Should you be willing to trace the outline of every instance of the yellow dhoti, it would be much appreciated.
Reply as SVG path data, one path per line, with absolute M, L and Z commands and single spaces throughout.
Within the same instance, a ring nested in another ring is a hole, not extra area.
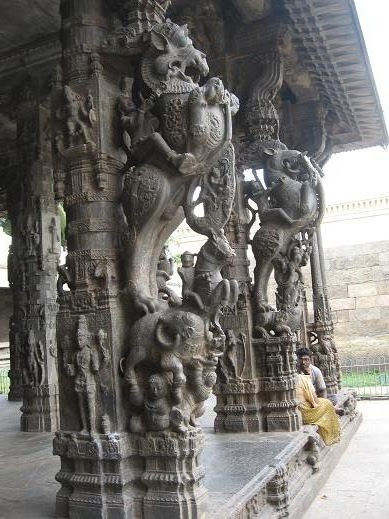
M 297 397 L 299 401 L 299 406 L 304 424 L 318 425 L 318 431 L 323 440 L 326 445 L 330 445 L 339 441 L 341 430 L 339 419 L 332 404 L 328 399 L 315 397 L 314 389 L 309 375 L 298 374 Z

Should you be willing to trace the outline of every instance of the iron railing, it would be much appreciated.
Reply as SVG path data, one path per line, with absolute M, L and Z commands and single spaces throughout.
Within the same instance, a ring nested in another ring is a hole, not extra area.
M 359 398 L 371 399 L 372 398 L 389 398 L 389 356 L 382 355 L 373 357 L 361 358 L 353 358 L 343 359 L 341 364 L 342 376 L 342 387 L 354 390 Z
M 10 382 L 10 380 L 8 376 L 8 369 L 0 369 L 0 394 L 8 394 L 9 390 Z
M 342 387 L 354 390 L 359 398 L 389 398 L 389 356 L 380 356 L 371 358 L 353 358 L 343 359 L 341 364 L 342 376 Z M 0 369 L 0 394 L 8 394 L 9 390 L 10 382 L 8 375 L 8 369 Z

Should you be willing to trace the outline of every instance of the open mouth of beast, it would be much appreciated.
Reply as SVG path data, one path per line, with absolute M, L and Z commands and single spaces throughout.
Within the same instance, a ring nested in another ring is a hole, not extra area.
M 192 82 L 198 84 L 201 78 L 201 74 L 198 68 L 193 65 L 189 65 L 185 67 L 185 71 L 184 73 L 187 78 L 188 78 L 189 82 Z
M 208 70 L 206 66 L 199 66 L 198 62 L 194 59 L 189 61 L 174 61 L 171 65 L 171 69 L 176 71 L 176 76 L 180 77 L 180 79 L 189 83 L 198 84 L 202 78 L 208 74 Z

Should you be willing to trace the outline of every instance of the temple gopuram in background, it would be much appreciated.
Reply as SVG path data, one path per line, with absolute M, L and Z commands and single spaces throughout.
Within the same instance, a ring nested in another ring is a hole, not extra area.
M 7 265 L 13 305 L 10 327 L 10 401 L 21 401 L 20 429 L 53 440 L 54 459 L 49 452 L 46 479 L 60 483 L 51 494 L 56 517 L 78 519 L 160 519 L 301 517 L 361 422 L 354 395 L 341 389 L 339 361 L 327 288 L 320 225 L 325 209 L 325 177 L 322 168 L 333 153 L 387 144 L 388 137 L 353 0 L 105 0 L 22 0 L 0 6 L 0 215 L 11 222 L 12 241 Z M 303 425 L 296 395 L 296 348 L 307 346 L 324 377 L 328 398 L 341 413 L 342 439 L 332 446 L 324 445 L 315 425 Z M 183 220 L 205 240 L 197 254 L 182 254 L 182 292 L 177 294 L 166 285 L 170 267 L 163 246 Z M 216 395 L 215 420 L 210 429 L 201 418 L 210 395 Z M 306 286 L 312 291 L 313 317 L 308 316 Z M 309 263 L 311 280 L 304 285 L 302 268 Z M 67 247 L 66 264 L 59 265 L 63 241 Z M 49 517 L 52 511 L 41 508 L 36 517 Z M 253 276 L 249 271 L 249 249 L 254 257 Z M 67 215 L 64 236 L 60 215 Z

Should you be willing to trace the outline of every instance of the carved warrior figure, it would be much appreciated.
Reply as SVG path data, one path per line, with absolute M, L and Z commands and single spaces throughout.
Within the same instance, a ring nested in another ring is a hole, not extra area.
M 310 252 L 310 247 L 303 249 L 296 243 L 294 238 L 298 233 L 309 230 L 321 221 L 324 211 L 324 197 L 320 179 L 321 171 L 307 156 L 298 151 L 281 148 L 263 150 L 265 188 L 257 182 L 248 184 L 247 195 L 257 203 L 260 227 L 252 239 L 252 247 L 256 263 L 254 271 L 254 284 L 255 324 L 259 333 L 264 336 L 270 330 L 283 334 L 295 331 L 299 328 L 301 314 L 299 288 L 301 281 L 300 267 L 306 263 Z M 278 288 L 277 297 L 279 312 L 275 311 L 268 303 L 268 283 L 274 267 Z
M 64 121 L 66 126 L 66 134 L 68 139 L 67 146 L 90 143 L 91 141 L 89 130 L 94 124 L 96 120 L 96 116 L 94 108 L 94 102 L 90 90 L 83 101 L 80 96 L 74 92 L 70 86 L 65 85 L 63 89 L 63 100 L 61 117 Z
M 69 338 L 64 346 L 64 370 L 67 375 L 74 378 L 74 388 L 78 398 L 78 403 L 81 417 L 82 427 L 81 433 L 84 434 L 96 432 L 96 379 L 99 374 L 99 370 L 109 361 L 109 355 L 107 350 L 102 347 L 101 334 L 100 330 L 98 335 L 97 340 L 102 350 L 102 362 L 100 362 L 98 351 L 93 346 L 92 337 L 88 329 L 87 321 L 85 316 L 80 315 L 76 334 L 77 350 L 69 357 Z
M 187 252 L 183 256 L 183 266 L 178 271 L 180 276 L 183 281 L 183 295 L 184 301 L 194 304 L 201 310 L 207 308 L 213 308 L 236 302 L 239 290 L 238 283 L 234 280 L 223 279 L 221 272 L 222 267 L 226 265 L 235 255 L 222 231 L 218 234 L 212 233 L 209 239 L 201 248 L 197 256 L 196 264 L 194 266 L 194 256 Z
M 203 177 L 210 175 L 215 166 L 222 168 L 229 190 L 225 189 L 228 199 L 219 207 L 204 204 L 207 225 L 211 221 L 211 227 L 203 228 L 199 231 L 207 236 L 212 229 L 218 233 L 227 220 L 234 195 L 235 184 L 233 152 L 231 142 L 231 117 L 238 109 L 238 100 L 226 91 L 218 78 L 212 78 L 201 88 L 197 82 L 201 76 L 206 76 L 209 71 L 205 55 L 194 48 L 185 26 L 181 27 L 168 20 L 153 27 L 149 34 L 149 48 L 142 57 L 139 68 L 139 79 L 133 87 L 133 103 L 123 98 L 119 101 L 119 114 L 123 131 L 131 140 L 129 163 L 134 165 L 124 179 L 123 206 L 129 227 L 130 245 L 128 277 L 135 307 L 142 312 L 153 310 L 153 299 L 157 293 L 155 275 L 156 268 L 149 269 L 149 265 L 155 265 L 163 245 L 183 217 L 179 207 L 183 206 L 189 225 L 196 220 L 192 215 L 195 209 L 190 197 L 203 182 Z

